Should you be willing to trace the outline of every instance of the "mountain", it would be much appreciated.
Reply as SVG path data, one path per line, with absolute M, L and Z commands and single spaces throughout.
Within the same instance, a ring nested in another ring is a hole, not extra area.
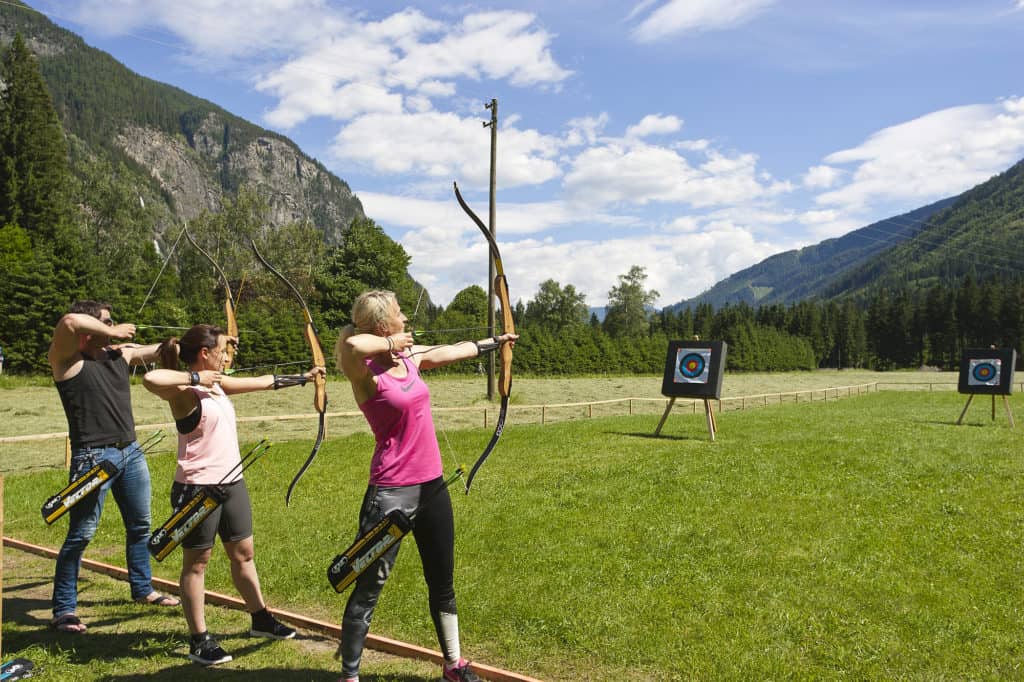
M 805 299 L 818 297 L 836 281 L 837 276 L 856 268 L 924 229 L 924 223 L 938 212 L 952 204 L 956 198 L 947 198 L 905 214 L 873 223 L 838 238 L 830 239 L 814 245 L 773 255 L 759 263 L 733 274 L 694 298 L 682 301 L 669 307 L 674 310 L 706 303 L 718 308 L 726 304 L 744 302 L 754 306 L 773 304 L 791 304 Z
M 790 304 L 809 299 L 861 298 L 880 288 L 918 287 L 955 282 L 967 274 L 982 279 L 996 275 L 1020 275 L 1024 270 L 1024 161 L 959 196 L 944 199 L 904 214 L 873 223 L 838 238 L 772 256 L 721 281 L 698 296 L 666 307 L 672 311 L 708 302 L 717 308 L 727 304 L 743 302 L 753 305 Z
M 86 45 L 80 37 L 53 24 L 46 17 L 16 1 L 0 3 L 0 47 L 7 47 L 18 32 L 36 56 L 69 141 L 73 165 L 79 156 L 100 156 L 124 164 L 167 205 L 163 225 L 157 227 L 158 233 L 174 222 L 191 219 L 205 211 L 217 212 L 225 199 L 234 197 L 241 188 L 252 190 L 269 203 L 271 227 L 309 219 L 323 234 L 327 244 L 338 244 L 353 219 L 364 216 L 362 205 L 345 182 L 303 152 L 286 137 L 261 128 L 213 104 L 174 87 L 135 74 L 106 53 Z
M 981 280 L 1020 278 L 1024 273 L 1024 160 L 1009 169 L 960 195 L 952 205 L 935 215 L 920 231 L 881 254 L 838 275 L 822 292 L 824 298 L 850 297 L 860 298 L 882 289 L 919 288 L 934 284 L 957 282 L 968 276 Z

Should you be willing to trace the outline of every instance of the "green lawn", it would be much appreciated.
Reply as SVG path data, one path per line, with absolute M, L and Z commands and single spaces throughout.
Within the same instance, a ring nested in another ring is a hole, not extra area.
M 511 423 L 469 495 L 454 498 L 458 538 L 456 583 L 466 656 L 548 680 L 691 679 L 1003 679 L 1023 677 L 1021 623 L 1024 524 L 1021 431 L 1008 428 L 1002 407 L 992 423 L 986 402 L 975 400 L 963 426 L 954 426 L 965 397 L 947 392 L 878 392 L 836 401 L 780 405 L 719 415 L 717 442 L 709 443 L 702 415 L 679 413 L 670 418 L 659 439 L 652 437 L 658 414 L 598 418 L 538 426 Z M 256 512 L 257 559 L 270 604 L 337 621 L 345 598 L 332 593 L 324 575 L 328 560 L 351 540 L 372 444 L 367 434 L 330 438 L 286 509 L 283 490 L 310 448 L 308 440 L 281 444 L 249 472 Z M 373 632 L 436 648 L 415 550 L 407 546 L 382 600 Z M 59 546 L 65 526 L 45 527 L 38 514 L 41 502 L 64 483 L 61 471 L 46 471 L 6 477 L 6 535 L 51 546 Z M 468 466 L 486 443 L 489 431 L 447 431 L 455 456 L 442 444 L 449 470 L 456 458 Z M 109 514 L 88 556 L 123 565 L 118 522 Z M 153 457 L 156 522 L 165 518 L 173 455 Z M 215 556 L 207 587 L 231 593 L 225 560 Z M 181 655 L 159 645 L 146 660 L 181 669 Z M 305 664 L 301 650 L 278 644 L 275 650 L 292 669 Z M 155 568 L 160 577 L 177 577 L 177 554 Z M 1017 396 L 1010 399 L 1019 417 L 1023 413 Z

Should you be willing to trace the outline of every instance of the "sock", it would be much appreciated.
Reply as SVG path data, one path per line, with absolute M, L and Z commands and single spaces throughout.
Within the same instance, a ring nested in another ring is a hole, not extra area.
M 438 613 L 438 633 L 441 639 L 442 649 L 445 655 L 446 664 L 449 669 L 455 667 L 462 661 L 460 647 L 458 620 L 457 614 L 451 613 L 447 613 L 442 611 Z
M 263 630 L 271 628 L 275 622 L 275 620 L 266 607 L 265 607 L 260 610 L 251 614 L 252 620 L 253 628 Z

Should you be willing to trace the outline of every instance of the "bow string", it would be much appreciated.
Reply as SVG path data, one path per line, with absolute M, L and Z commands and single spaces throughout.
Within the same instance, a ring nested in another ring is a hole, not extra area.
M 235 308 L 229 281 L 226 275 L 220 266 L 207 251 L 200 247 L 185 225 L 184 234 L 193 247 L 203 255 L 213 266 L 225 289 L 225 301 L 226 331 L 228 335 L 237 339 L 239 332 L 235 312 Z M 226 357 L 222 370 L 227 374 L 231 374 L 236 348 L 235 343 L 229 343 L 225 349 Z
M 298 301 L 303 313 L 305 321 L 303 333 L 312 355 L 312 362 L 314 367 L 326 367 L 325 359 L 318 333 L 308 306 L 297 288 L 265 259 L 256 246 L 255 241 L 250 239 L 251 248 L 259 261 L 289 289 Z M 314 407 L 319 414 L 318 434 L 311 452 L 291 482 L 286 493 L 286 506 L 290 504 L 290 498 L 298 482 L 312 463 L 319 451 L 325 435 L 325 417 L 327 405 L 326 384 L 326 377 L 318 373 L 314 379 Z

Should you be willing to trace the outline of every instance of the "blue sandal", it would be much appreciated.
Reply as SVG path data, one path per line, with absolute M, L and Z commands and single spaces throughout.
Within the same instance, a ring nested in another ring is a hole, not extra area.
M 85 632 L 87 628 L 83 622 L 73 613 L 69 613 L 60 616 L 51 621 L 50 627 L 58 632 L 72 634 L 80 634 Z

